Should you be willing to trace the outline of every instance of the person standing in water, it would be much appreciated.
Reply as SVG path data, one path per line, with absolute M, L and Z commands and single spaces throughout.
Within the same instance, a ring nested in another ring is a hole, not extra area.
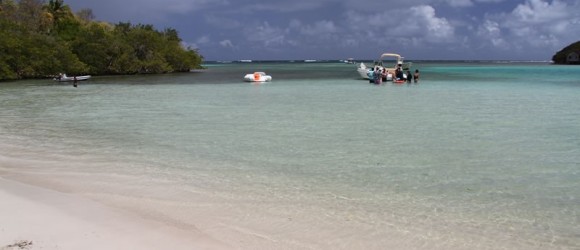
M 374 77 L 375 71 L 374 73 L 374 68 L 372 68 L 367 72 L 368 80 L 369 78 L 369 83 L 374 83 Z
M 414 83 L 418 83 L 420 74 L 418 69 L 416 69 L 413 77 L 414 79 Z
M 403 78 L 403 74 L 402 65 L 400 64 L 398 64 L 395 71 L 395 79 L 398 80 L 402 80 Z
M 377 67 L 375 67 L 374 70 L 373 79 L 373 83 L 376 84 L 380 84 L 379 80 L 380 76 L 381 73 L 379 68 Z
M 77 85 L 77 79 L 75 75 L 73 78 L 73 85 L 76 89 Z

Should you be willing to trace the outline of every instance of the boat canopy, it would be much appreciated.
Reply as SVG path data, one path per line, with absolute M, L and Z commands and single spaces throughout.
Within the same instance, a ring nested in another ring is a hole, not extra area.
M 391 53 L 385 53 L 381 55 L 381 58 L 386 57 L 395 57 L 400 58 L 401 56 L 402 55 Z
M 388 58 L 392 58 L 388 61 L 393 60 L 391 61 L 396 61 L 396 65 L 403 64 L 403 58 L 401 55 L 393 53 L 383 53 L 379 59 L 378 61 L 380 66 L 382 66 L 384 59 Z
M 388 57 L 392 57 L 396 58 L 397 62 L 402 63 L 402 56 L 398 54 L 390 53 L 385 53 L 381 55 L 380 60 L 384 60 L 383 59 Z

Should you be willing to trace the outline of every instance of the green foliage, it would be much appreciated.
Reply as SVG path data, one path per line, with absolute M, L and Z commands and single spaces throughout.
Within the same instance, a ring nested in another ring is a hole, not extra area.
M 16 25 L 6 21 L 0 19 L 0 37 L 3 37 L 0 40 L 0 59 L 0 79 L 17 79 L 18 77 L 13 65 L 17 59 L 17 55 L 15 49 L 19 47 L 19 39 L 13 35 L 13 31 L 16 29 Z
M 62 0 L 49 0 L 47 4 L 41 0 L 21 0 L 16 3 L 12 0 L 0 0 L 0 55 L 0 80 L 30 78 L 40 78 L 53 76 L 59 73 L 76 74 L 127 74 L 150 73 L 186 72 L 193 68 L 199 68 L 203 59 L 197 51 L 182 47 L 178 32 L 172 28 L 157 32 L 152 25 L 122 23 L 112 25 L 108 23 L 93 21 L 92 10 L 84 9 L 76 16 Z
M 568 55 L 573 52 L 580 54 L 580 40 L 576 42 L 571 44 L 564 48 L 558 52 L 552 57 L 552 61 L 557 64 L 564 64 L 568 63 L 567 60 Z
M 92 23 L 84 27 L 80 27 L 80 29 L 76 36 L 70 37 L 70 46 L 74 54 L 76 54 L 80 60 L 88 65 L 88 73 L 93 74 L 107 74 L 107 62 L 106 60 L 109 47 L 113 40 L 111 34 L 107 33 L 107 29 L 96 23 Z

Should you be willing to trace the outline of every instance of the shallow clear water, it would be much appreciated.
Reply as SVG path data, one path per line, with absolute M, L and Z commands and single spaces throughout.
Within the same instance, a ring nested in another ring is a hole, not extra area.
M 390 244 L 401 249 L 576 249 L 580 247 L 580 68 L 540 64 L 416 63 L 422 74 L 420 84 L 374 86 L 358 78 L 354 66 L 335 63 L 249 63 L 209 65 L 206 72 L 155 76 L 96 77 L 75 87 L 45 81 L 23 81 L 0 84 L 0 138 L 7 151 L 0 154 L 16 158 L 57 161 L 56 167 L 27 166 L 26 170 L 45 174 L 72 173 L 77 177 L 94 174 L 100 176 L 86 194 L 109 202 L 115 199 L 99 193 L 100 188 L 113 187 L 125 196 L 176 200 L 185 205 L 189 196 L 165 197 L 194 190 L 209 197 L 220 197 L 219 207 L 238 216 L 218 214 L 209 219 L 264 232 L 271 241 L 267 246 L 297 248 L 382 249 Z M 273 82 L 259 85 L 241 82 L 243 74 L 264 70 L 274 78 Z M 164 209 L 162 217 L 201 227 L 196 220 Z M 115 174 L 143 180 L 123 184 L 107 183 Z M 164 184 L 162 193 L 143 193 L 135 190 Z M 22 165 L 4 163 L 3 168 L 18 172 Z M 260 219 L 275 225 L 254 225 Z M 289 219 L 276 225 L 276 218 Z M 383 239 L 397 236 L 401 239 Z

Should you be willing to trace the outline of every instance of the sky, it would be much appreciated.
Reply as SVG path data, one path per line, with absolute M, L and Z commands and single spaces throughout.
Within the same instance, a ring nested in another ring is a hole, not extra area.
M 64 0 L 76 12 L 83 9 L 92 9 L 95 20 L 113 23 L 152 24 L 158 30 L 169 28 L 176 29 L 185 46 L 197 49 L 206 60 L 294 60 L 311 59 L 315 60 L 354 59 L 376 59 L 383 53 L 388 52 L 402 54 L 406 59 L 425 60 L 550 60 L 555 53 L 570 44 L 580 40 L 580 0 L 98 0 Z

